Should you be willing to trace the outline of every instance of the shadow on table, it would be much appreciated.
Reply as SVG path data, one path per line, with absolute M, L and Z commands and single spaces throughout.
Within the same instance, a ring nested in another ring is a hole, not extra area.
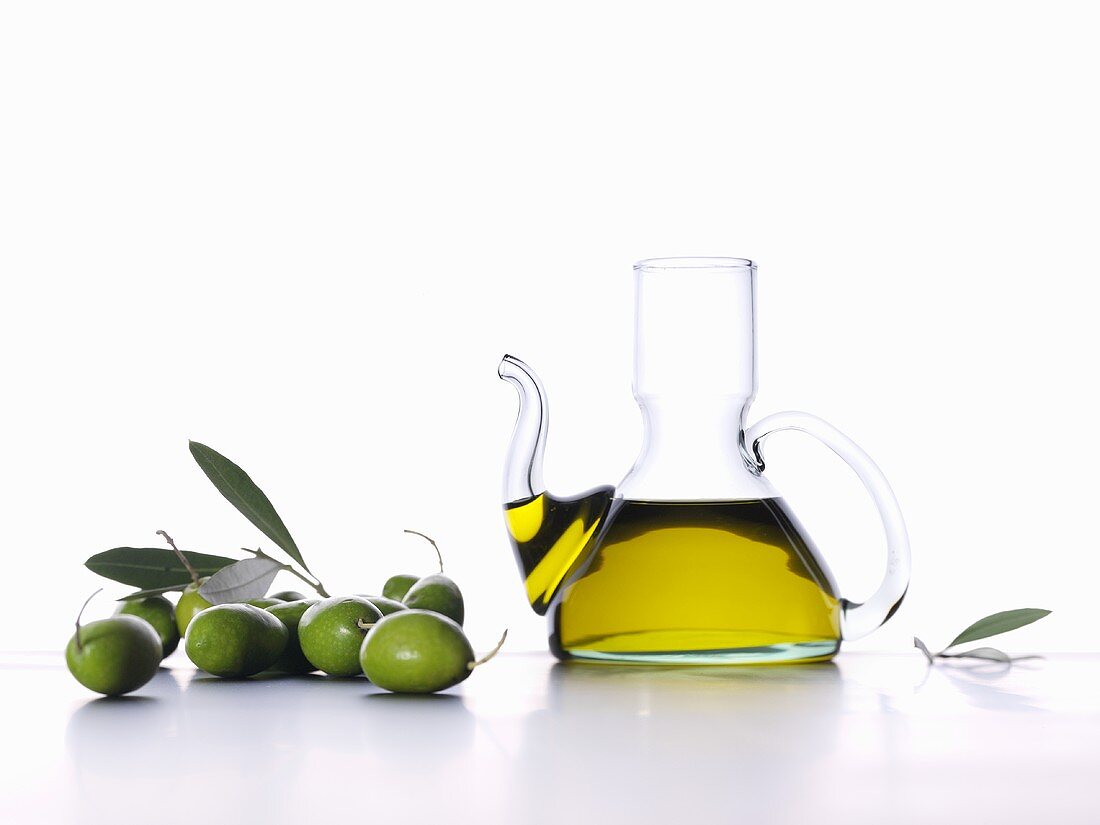
M 517 809 L 523 799 L 567 798 L 571 792 L 596 787 L 622 816 L 651 820 L 692 815 L 692 805 L 705 800 L 711 813 L 729 803 L 719 820 L 767 821 L 779 807 L 811 819 L 814 768 L 833 752 L 841 729 L 845 684 L 834 663 L 792 666 L 686 667 L 612 666 L 559 662 L 549 670 L 548 705 L 523 717 L 520 748 L 511 761 L 517 767 L 504 784 Z
M 336 679 L 316 674 L 304 676 L 266 676 L 230 681 L 200 673 L 162 669 L 140 696 L 91 700 L 74 711 L 66 728 L 66 741 L 78 781 L 94 793 L 97 778 L 127 776 L 135 782 L 163 782 L 166 777 L 204 774 L 211 777 L 240 775 L 242 770 L 259 779 L 275 801 L 289 791 L 279 783 L 290 780 L 305 761 L 320 754 L 342 766 L 367 768 L 383 759 L 388 765 L 428 768 L 459 757 L 468 749 L 476 728 L 473 717 L 459 695 L 403 696 L 382 693 L 363 678 Z

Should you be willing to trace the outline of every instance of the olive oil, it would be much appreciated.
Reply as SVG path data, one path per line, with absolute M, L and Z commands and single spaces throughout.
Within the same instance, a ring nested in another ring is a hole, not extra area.
M 530 605 L 540 615 L 545 614 L 562 582 L 586 558 L 583 554 L 599 528 L 612 500 L 614 487 L 602 486 L 572 498 L 557 498 L 546 492 L 505 506 L 505 519 Z
M 829 659 L 839 648 L 839 604 L 834 583 L 804 531 L 780 498 L 721 502 L 657 502 L 616 500 L 583 566 L 568 579 L 555 603 L 552 647 L 563 657 L 616 661 L 725 663 Z
M 613 488 L 599 488 L 576 498 L 560 499 L 546 493 L 506 506 L 506 518 L 531 605 L 542 614 L 551 606 L 551 649 L 559 658 L 650 663 L 745 663 L 826 660 L 839 651 L 839 602 L 832 578 L 806 533 L 780 498 L 730 501 L 659 502 L 612 499 Z

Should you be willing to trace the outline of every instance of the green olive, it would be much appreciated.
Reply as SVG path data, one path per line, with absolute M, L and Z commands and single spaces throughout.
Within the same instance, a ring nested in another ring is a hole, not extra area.
M 157 671 L 163 654 L 163 645 L 160 637 L 149 621 L 130 615 L 117 615 L 110 618 L 79 626 L 66 648 L 66 663 L 73 676 L 83 685 L 91 690 L 110 696 L 116 696 L 136 690 L 150 681 Z
M 465 680 L 477 664 L 473 650 L 461 627 L 451 619 L 431 611 L 410 609 L 392 614 L 379 621 L 364 640 L 360 652 L 360 663 L 364 673 L 372 683 L 389 691 L 407 693 L 431 693 L 451 687 Z
M 448 617 L 461 626 L 464 620 L 464 601 L 457 584 L 444 574 L 433 574 L 419 579 L 408 591 L 402 600 L 408 608 L 434 611 Z
M 303 674 L 311 672 L 316 669 L 306 658 L 301 648 L 298 632 L 300 620 L 308 608 L 317 603 L 317 600 L 302 599 L 273 605 L 265 609 L 286 625 L 288 633 L 287 645 L 278 660 L 270 666 L 271 670 L 294 674 Z
M 417 581 L 420 577 L 410 574 L 397 574 L 389 578 L 385 583 L 382 590 L 383 597 L 397 601 L 401 601 L 409 590 Z
M 305 595 L 297 591 L 289 590 L 284 590 L 272 594 L 267 598 L 277 599 L 286 602 L 299 601 L 307 598 Z
M 271 606 L 283 603 L 284 600 L 272 597 L 265 597 L 263 598 L 258 598 L 245 601 L 244 603 L 264 609 Z
M 272 666 L 284 651 L 288 641 L 288 631 L 283 622 L 265 610 L 246 604 L 222 604 L 207 608 L 196 615 L 189 626 L 185 642 L 185 651 L 193 663 L 202 670 L 217 676 L 235 678 L 251 676 Z
M 360 595 L 360 597 L 365 599 L 375 606 L 383 616 L 399 611 L 407 609 L 405 605 L 399 601 L 384 597 L 369 595 Z
M 213 605 L 198 593 L 199 587 L 207 581 L 209 577 L 203 577 L 196 582 L 188 585 L 183 591 L 175 608 L 177 627 L 181 637 L 185 635 L 189 624 L 192 618 L 201 611 Z
M 302 616 L 298 625 L 298 635 L 302 651 L 310 663 L 317 669 L 334 676 L 353 676 L 360 675 L 359 652 L 363 638 L 367 631 L 360 624 L 373 624 L 382 618 L 381 613 L 373 604 L 361 597 L 348 596 L 325 599 L 309 607 Z
M 122 602 L 115 614 L 132 615 L 147 621 L 159 635 L 162 645 L 162 658 L 167 657 L 177 648 L 181 637 L 177 626 L 175 612 L 172 603 L 160 594 Z

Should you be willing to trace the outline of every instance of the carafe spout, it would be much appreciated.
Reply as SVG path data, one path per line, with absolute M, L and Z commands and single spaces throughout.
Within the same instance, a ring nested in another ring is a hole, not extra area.
M 524 581 L 528 602 L 537 613 L 545 614 L 570 572 L 583 562 L 588 548 L 609 508 L 614 492 L 614 487 L 603 486 L 569 498 L 555 497 L 546 491 L 542 471 L 548 425 L 548 405 L 542 384 L 528 365 L 513 356 L 505 355 L 498 369 L 498 375 L 516 387 L 520 402 L 518 416 L 506 460 L 504 483 L 505 518 L 517 563 Z
M 516 423 L 507 455 L 504 479 L 504 503 L 506 504 L 534 497 L 545 490 L 542 471 L 548 423 L 548 407 L 545 390 L 537 376 L 529 366 L 516 357 L 505 354 L 498 368 L 498 375 L 516 388 L 519 396 L 519 409 Z

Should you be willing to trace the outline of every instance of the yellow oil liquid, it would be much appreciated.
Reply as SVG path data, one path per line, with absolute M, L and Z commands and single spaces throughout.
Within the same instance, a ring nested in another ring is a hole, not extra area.
M 538 614 L 545 614 L 562 583 L 586 557 L 584 553 L 591 543 L 609 509 L 614 487 L 603 486 L 571 498 L 558 498 L 546 493 L 505 505 L 505 517 L 517 562 L 524 580 L 528 601 Z
M 657 663 L 748 663 L 827 660 L 839 650 L 839 603 L 832 578 L 808 536 L 781 499 L 718 501 L 655 502 L 613 499 L 613 488 L 604 487 L 564 500 L 547 493 L 506 506 L 506 519 L 531 606 L 540 614 L 552 609 L 550 649 L 562 659 Z
M 554 606 L 552 647 L 562 656 L 609 661 L 720 663 L 826 660 L 839 649 L 839 605 L 833 580 L 803 530 L 780 498 L 721 502 L 656 502 L 616 500 L 607 515 L 605 526 L 580 567 L 567 579 Z

